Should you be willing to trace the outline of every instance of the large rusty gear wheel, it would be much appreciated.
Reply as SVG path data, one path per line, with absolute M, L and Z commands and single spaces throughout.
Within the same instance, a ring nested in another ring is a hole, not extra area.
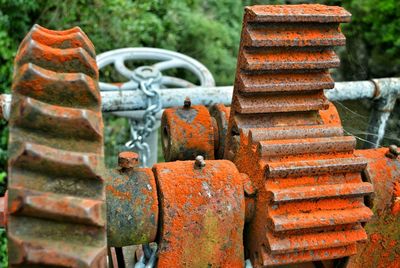
M 52 31 L 35 25 L 20 45 L 15 62 L 15 71 L 12 89 L 12 104 L 9 125 L 10 129 L 9 148 L 9 195 L 8 200 L 9 214 L 7 235 L 8 241 L 9 263 L 11 267 L 106 267 L 105 195 L 103 177 L 103 127 L 100 96 L 98 86 L 98 75 L 94 47 L 88 38 L 78 27 L 63 31 Z
M 328 70 L 339 66 L 339 60 L 332 47 L 345 44 L 345 38 L 340 30 L 339 23 L 350 21 L 350 14 L 341 8 L 318 5 L 304 5 L 278 6 L 255 6 L 246 8 L 244 18 L 235 84 L 225 153 L 225 157 L 235 162 L 240 172 L 245 173 L 251 178 L 258 191 L 253 219 L 248 224 L 244 235 L 246 252 L 255 267 L 284 265 L 307 262 L 339 259 L 356 254 L 356 243 L 367 239 L 367 235 L 361 223 L 368 221 L 373 213 L 364 203 L 363 197 L 373 191 L 371 183 L 363 181 L 361 173 L 367 165 L 366 160 L 354 155 L 355 137 L 345 136 L 336 109 L 325 97 L 323 90 L 335 86 Z

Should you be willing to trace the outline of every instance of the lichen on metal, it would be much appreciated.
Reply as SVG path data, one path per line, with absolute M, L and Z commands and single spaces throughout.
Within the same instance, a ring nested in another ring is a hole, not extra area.
M 8 222 L 7 226 L 9 261 L 10 267 L 32 266 L 85 267 L 106 267 L 106 234 L 105 195 L 103 177 L 103 127 L 97 70 L 94 47 L 84 33 L 77 27 L 63 31 L 52 31 L 35 25 L 22 42 L 15 60 L 15 71 L 12 89 L 13 93 L 9 125 L 10 129 L 9 149 Z
M 361 243 L 357 245 L 357 254 L 349 259 L 348 267 L 360 268 L 364 267 L 391 268 L 397 268 L 400 264 L 400 244 L 399 240 L 400 236 L 400 205 L 399 201 L 400 193 L 400 157 L 388 157 L 387 152 L 391 149 L 385 148 L 378 149 L 356 150 L 354 154 L 368 159 L 368 165 L 365 171 L 365 178 L 374 185 L 374 193 L 371 197 L 367 199 L 367 204 L 372 210 L 374 214 L 370 221 L 366 223 L 365 228 L 368 234 L 368 243 Z
M 218 126 L 213 124 L 213 121 L 206 107 L 204 106 L 191 106 L 187 107 L 165 109 L 161 121 L 161 133 L 162 145 L 165 161 L 188 160 L 194 160 L 197 155 L 201 155 L 206 159 L 215 159 L 214 150 L 214 128 Z
M 242 177 L 238 172 L 234 164 L 225 160 L 206 160 L 205 166 L 200 169 L 194 167 L 194 161 L 179 161 L 167 163 L 157 163 L 153 168 L 159 190 L 159 199 L 161 211 L 159 237 L 158 267 L 244 267 L 243 231 L 245 208 Z
M 162 115 L 161 126 L 162 131 L 161 133 L 163 154 L 166 161 L 185 160 L 194 160 L 197 155 L 201 155 L 207 159 L 223 159 L 225 140 L 227 132 L 230 108 L 226 107 L 222 104 L 217 104 L 213 105 L 209 108 L 201 105 L 191 106 L 191 103 L 185 99 L 183 107 L 178 107 L 166 109 Z
M 109 170 L 106 182 L 107 212 L 107 243 L 109 247 L 119 247 L 149 243 L 155 241 L 158 229 L 159 207 L 156 182 L 152 170 L 147 168 L 127 168 L 127 163 L 123 162 L 120 169 L 113 169 Z M 131 152 L 124 152 L 124 157 Z M 120 159 L 122 158 L 120 153 Z
M 355 139 L 344 135 L 335 107 L 324 97 L 323 90 L 333 88 L 334 83 L 327 69 L 339 67 L 339 59 L 333 50 L 334 46 L 346 44 L 338 23 L 350 21 L 350 14 L 342 8 L 319 5 L 299 5 L 281 6 L 248 6 L 245 11 L 226 147 L 225 157 L 233 161 L 241 172 L 246 173 L 252 180 L 258 191 L 255 201 L 253 217 L 249 222 L 244 235 L 246 251 L 255 266 L 270 266 L 312 261 L 332 260 L 356 254 L 356 242 L 367 240 L 367 235 L 361 224 L 369 220 L 373 212 L 364 204 L 363 197 L 374 191 L 370 182 L 363 182 L 361 174 L 367 163 L 363 158 L 354 155 Z

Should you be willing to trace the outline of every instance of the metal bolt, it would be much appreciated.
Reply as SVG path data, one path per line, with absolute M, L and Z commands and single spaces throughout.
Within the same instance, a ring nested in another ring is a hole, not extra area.
M 184 101 L 184 106 L 182 106 L 186 109 L 189 109 L 191 106 L 191 101 L 189 97 L 186 97 Z
M 194 168 L 196 169 L 200 169 L 204 167 L 206 164 L 204 160 L 204 157 L 200 155 L 199 155 L 197 156 L 196 156 L 194 164 Z
M 389 148 L 389 152 L 396 156 L 400 155 L 400 151 L 399 151 L 397 146 L 395 145 L 390 145 Z
M 392 159 L 396 159 L 400 154 L 400 151 L 399 151 L 397 146 L 395 145 L 390 145 L 388 150 L 385 155 L 387 155 L 385 156 Z
M 132 169 L 139 166 L 139 156 L 137 153 L 129 151 L 125 151 L 127 152 L 123 152 L 119 153 L 118 160 L 118 164 L 121 168 L 128 169 Z

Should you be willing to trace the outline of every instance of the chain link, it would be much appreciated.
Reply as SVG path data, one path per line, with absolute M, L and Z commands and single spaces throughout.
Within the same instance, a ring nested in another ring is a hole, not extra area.
M 130 149 L 136 149 L 139 154 L 141 166 L 145 167 L 150 156 L 150 146 L 144 141 L 152 132 L 156 126 L 156 114 L 161 110 L 162 106 L 161 100 L 159 92 L 154 83 L 154 79 L 147 79 L 149 80 L 141 81 L 138 88 L 146 95 L 147 99 L 147 107 L 143 116 L 142 120 L 130 119 L 130 130 L 132 139 L 125 144 L 126 147 Z

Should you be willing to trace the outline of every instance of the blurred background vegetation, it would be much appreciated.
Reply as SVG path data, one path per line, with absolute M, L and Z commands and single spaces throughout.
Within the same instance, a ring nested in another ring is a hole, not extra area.
M 9 92 L 13 73 L 13 60 L 20 42 L 34 23 L 53 29 L 63 29 L 79 25 L 92 40 L 98 53 L 122 47 L 157 47 L 184 53 L 200 61 L 212 71 L 218 85 L 233 85 L 243 10 L 243 6 L 257 4 L 318 3 L 343 6 L 353 14 L 352 23 L 342 26 L 347 39 L 347 48 L 339 50 L 343 65 L 335 74 L 336 80 L 363 80 L 371 78 L 400 76 L 400 0 L 351 0 L 343 1 L 331 0 L 309 1 L 294 1 L 218 0 L 66 0 L 62 1 L 44 0 L 0 0 L 0 93 Z M 107 148 L 114 148 L 126 141 L 128 134 L 125 121 L 108 119 L 106 125 L 105 134 L 107 138 Z M 6 123 L 2 121 L 0 127 L 0 197 L 4 192 L 6 186 L 7 134 Z M 7 267 L 5 233 L 0 229 L 0 267 Z M 360 113 L 368 111 L 368 106 L 363 106 L 362 111 L 355 112 L 366 125 L 367 116 Z M 392 120 L 388 128 L 399 129 L 398 120 Z M 345 103 L 338 106 L 341 113 L 348 111 Z M 344 116 L 344 123 L 355 121 L 351 116 Z M 112 154 L 114 149 L 108 149 L 108 154 Z M 399 110 L 393 114 L 400 114 Z

